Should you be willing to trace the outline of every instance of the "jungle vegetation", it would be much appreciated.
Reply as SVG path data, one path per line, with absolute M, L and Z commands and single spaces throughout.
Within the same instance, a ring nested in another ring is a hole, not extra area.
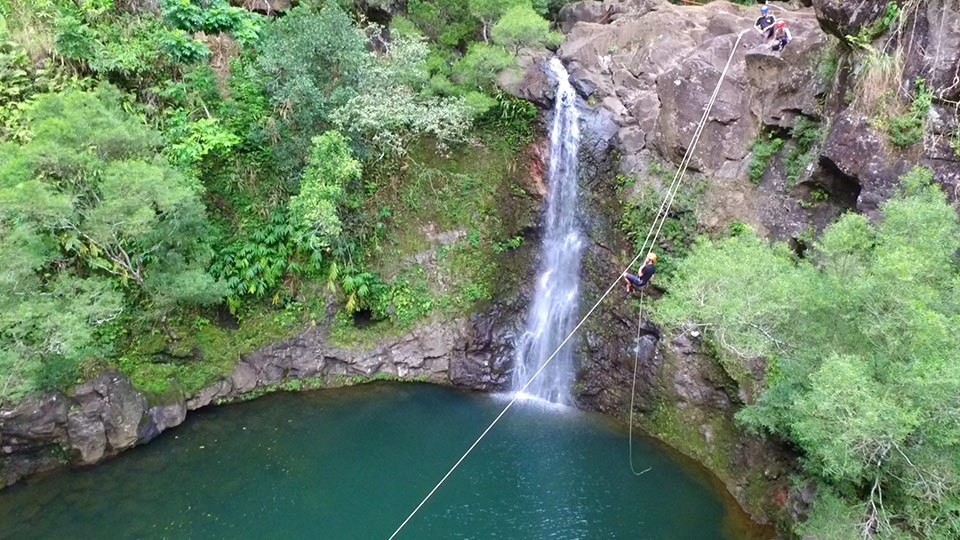
M 156 10 L 136 0 L 0 0 L 0 402 L 12 403 L 33 390 L 63 389 L 110 366 L 123 370 L 144 392 L 162 392 L 177 385 L 189 394 L 230 371 L 239 354 L 319 319 L 334 318 L 334 339 L 362 339 L 353 322 L 357 312 L 378 325 L 376 333 L 396 332 L 424 317 L 464 312 L 492 296 L 497 262 L 519 235 L 498 214 L 497 197 L 517 196 L 513 183 L 519 151 L 533 138 L 534 107 L 500 94 L 492 81 L 499 71 L 515 64 L 514 52 L 526 45 L 558 43 L 542 15 L 558 7 L 524 0 L 411 2 L 388 30 L 371 22 L 350 2 L 307 0 L 281 14 L 261 15 L 219 0 L 161 0 Z M 442 246 L 430 277 L 410 255 L 425 248 L 418 227 L 429 222 L 451 230 L 470 225 L 454 244 Z

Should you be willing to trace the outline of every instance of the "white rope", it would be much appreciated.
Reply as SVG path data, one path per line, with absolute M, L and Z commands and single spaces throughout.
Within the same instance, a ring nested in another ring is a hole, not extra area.
M 629 453 L 628 457 L 631 471 L 635 476 L 639 476 L 651 470 L 651 466 L 639 472 L 635 469 L 633 456 L 632 433 L 635 396 L 636 394 L 636 383 L 639 361 L 641 331 L 643 295 L 643 291 L 641 288 L 641 293 L 638 311 L 636 346 L 636 351 L 633 378 L 633 382 L 631 390 L 629 432 L 628 439 Z
M 744 30 L 739 34 L 711 97 L 707 104 L 697 129 L 664 200 L 667 205 L 667 212 L 658 215 L 654 223 L 660 222 L 650 244 L 651 248 L 655 245 L 669 212 L 683 176 L 692 157 L 693 151 L 698 142 L 706 123 L 707 118 L 714 105 L 723 81 L 742 37 L 748 31 Z M 637 326 L 637 340 L 635 352 L 635 360 L 630 402 L 628 443 L 629 447 L 629 462 L 632 473 L 638 476 L 650 470 L 649 468 L 638 473 L 634 467 L 632 439 L 637 373 L 638 369 L 640 349 L 640 335 L 642 318 L 643 293 L 641 289 L 641 294 Z M 646 239 L 642 248 L 640 254 L 644 253 L 646 246 Z
M 665 197 L 658 210 L 658 215 L 648 234 L 640 251 L 577 324 L 523 386 L 481 434 L 390 536 L 387 540 L 392 540 L 424 505 L 514 404 L 520 396 L 532 383 L 563 348 L 596 310 L 603 301 L 618 284 L 623 276 L 646 252 L 647 241 L 650 239 L 661 213 L 665 210 L 668 214 L 681 179 L 702 131 L 733 57 L 745 30 L 738 35 L 730 56 L 721 74 L 720 78 L 703 114 L 699 125 L 682 161 L 681 166 L 670 187 L 671 191 Z M 658 236 L 663 224 L 661 220 L 660 227 L 655 230 Z

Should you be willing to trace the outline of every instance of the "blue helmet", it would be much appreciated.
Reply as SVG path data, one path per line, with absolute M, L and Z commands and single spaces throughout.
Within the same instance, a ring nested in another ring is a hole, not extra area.
M 764 5 L 760 7 L 761 14 L 766 15 L 769 11 L 769 7 L 766 5 Z

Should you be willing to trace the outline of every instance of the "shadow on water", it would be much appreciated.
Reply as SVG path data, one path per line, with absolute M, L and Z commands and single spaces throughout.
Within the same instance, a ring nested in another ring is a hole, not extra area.
M 183 425 L 148 444 L 94 468 L 55 473 L 0 492 L 0 538 L 273 538 L 306 537 L 338 539 L 387 538 L 504 406 L 504 397 L 467 393 L 429 385 L 387 383 L 299 394 L 275 394 L 251 402 L 197 411 Z M 516 404 L 404 529 L 397 538 L 585 538 L 713 539 L 770 538 L 771 531 L 753 527 L 725 492 L 702 469 L 644 439 L 635 442 L 635 460 L 650 472 L 636 478 L 629 470 L 625 427 L 602 416 L 556 406 L 524 402 Z

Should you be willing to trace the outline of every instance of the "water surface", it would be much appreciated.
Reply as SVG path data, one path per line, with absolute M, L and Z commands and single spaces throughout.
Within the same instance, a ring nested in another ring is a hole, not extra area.
M 0 538 L 284 538 L 373 539 L 388 537 L 505 405 L 506 399 L 418 384 L 379 384 L 295 394 L 273 394 L 248 403 L 210 408 L 191 414 L 185 423 L 146 445 L 93 468 L 60 472 L 0 491 Z M 702 470 L 642 439 L 633 441 L 637 469 L 651 468 L 639 478 L 629 471 L 626 428 L 598 415 L 533 403 L 517 403 L 399 534 L 398 539 L 496 538 L 501 539 L 734 539 L 763 537 Z

